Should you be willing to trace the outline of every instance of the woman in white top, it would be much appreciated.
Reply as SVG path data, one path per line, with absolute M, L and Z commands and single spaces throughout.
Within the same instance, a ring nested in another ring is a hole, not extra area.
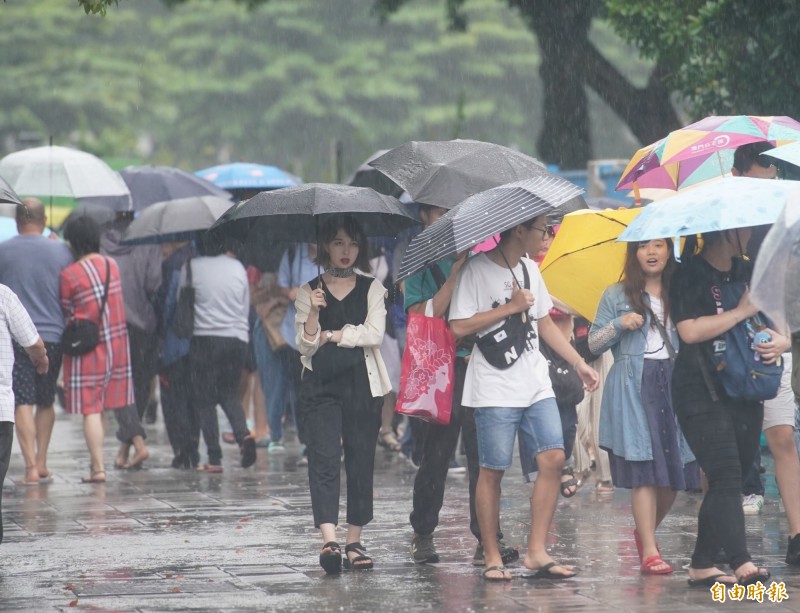
M 335 540 L 339 506 L 341 450 L 343 446 L 347 488 L 347 533 L 345 566 L 358 570 L 372 569 L 373 563 L 360 541 L 361 529 L 373 518 L 373 480 L 374 456 L 380 423 L 382 397 L 392 390 L 380 351 L 385 328 L 386 311 L 385 302 L 386 290 L 378 280 L 356 273 L 356 269 L 369 272 L 366 236 L 353 216 L 341 216 L 330 220 L 321 227 L 319 261 L 326 273 L 299 288 L 296 301 L 297 346 L 304 366 L 298 408 L 298 418 L 302 423 L 308 455 L 309 479 L 315 527 L 320 529 L 324 544 L 318 560 L 327 573 L 339 573 L 342 566 L 341 548 Z

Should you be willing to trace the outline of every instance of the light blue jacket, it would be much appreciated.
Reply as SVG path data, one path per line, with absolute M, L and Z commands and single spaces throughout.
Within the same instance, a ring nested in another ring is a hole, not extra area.
M 589 336 L 589 347 L 593 353 L 598 354 L 610 348 L 614 357 L 614 363 L 608 374 L 604 384 L 600 418 L 599 443 L 602 448 L 610 450 L 616 455 L 630 461 L 648 461 L 653 459 L 651 435 L 643 405 L 641 391 L 646 343 L 646 332 L 652 321 L 648 313 L 644 326 L 637 330 L 626 330 L 622 327 L 621 317 L 634 311 L 620 283 L 606 289 L 601 299 Z M 695 460 L 682 434 L 679 440 L 681 459 L 684 464 Z M 670 332 L 670 339 L 677 352 L 679 340 L 677 333 L 673 328 Z

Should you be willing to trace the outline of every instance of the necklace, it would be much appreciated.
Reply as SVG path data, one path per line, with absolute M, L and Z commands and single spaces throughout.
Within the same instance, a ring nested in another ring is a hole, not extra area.
M 325 268 L 325 272 L 333 277 L 338 278 L 346 278 L 352 276 L 354 273 L 354 265 L 347 268 L 335 268 L 330 266 Z

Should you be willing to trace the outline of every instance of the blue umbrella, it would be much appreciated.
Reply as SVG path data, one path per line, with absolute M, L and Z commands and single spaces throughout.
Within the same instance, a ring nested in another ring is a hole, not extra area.
M 727 177 L 696 188 L 683 191 L 674 196 L 652 203 L 623 231 L 618 240 L 632 242 L 692 235 L 700 233 L 771 224 L 777 220 L 790 194 L 800 194 L 800 181 L 780 181 L 741 177 Z
M 236 189 L 269 190 L 296 186 L 302 183 L 301 179 L 277 167 L 248 163 L 230 163 L 200 170 L 195 172 L 196 175 L 225 190 Z

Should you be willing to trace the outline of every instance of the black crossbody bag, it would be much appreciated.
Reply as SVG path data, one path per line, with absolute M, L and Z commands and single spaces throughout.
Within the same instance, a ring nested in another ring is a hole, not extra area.
M 492 366 L 501 370 L 509 368 L 518 360 L 526 349 L 529 334 L 532 330 L 532 323 L 527 311 L 512 315 L 505 319 L 501 326 L 478 338 L 476 342 L 487 362 Z M 530 290 L 530 278 L 527 266 L 523 262 L 524 289 Z
M 100 339 L 100 323 L 102 323 L 110 285 L 110 264 L 107 258 L 104 258 L 106 263 L 106 277 L 104 285 L 104 291 L 99 311 L 100 319 L 99 323 L 88 319 L 76 318 L 71 321 L 65 326 L 62 338 L 62 349 L 64 354 L 72 356 L 78 356 L 86 354 L 92 351 L 98 346 Z

